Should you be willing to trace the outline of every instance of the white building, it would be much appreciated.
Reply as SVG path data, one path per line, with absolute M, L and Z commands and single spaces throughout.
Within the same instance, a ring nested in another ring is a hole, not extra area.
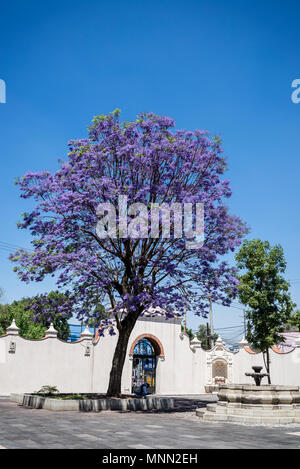
M 251 377 L 245 377 L 245 372 L 250 372 L 253 365 L 264 366 L 262 354 L 254 352 L 244 340 L 240 344 L 240 349 L 236 352 L 228 351 L 219 336 L 212 350 L 206 351 L 201 348 L 201 343 L 195 338 L 191 343 L 187 335 L 181 332 L 181 317 L 166 320 L 161 317 L 145 317 L 138 320 L 130 336 L 122 378 L 122 393 L 130 393 L 134 387 L 145 380 L 149 386 L 149 391 L 164 395 L 199 394 L 205 392 L 205 387 L 223 383 L 254 383 Z M 93 338 L 87 328 L 77 342 L 70 343 L 57 339 L 57 333 L 51 326 L 44 338 L 39 340 L 28 340 L 19 336 L 17 327 L 14 322 L 7 330 L 7 334 L 0 337 L 0 395 L 37 391 L 44 385 L 56 385 L 60 392 L 104 393 L 107 389 L 112 359 L 117 337 L 108 335 Z M 274 346 L 270 351 L 272 384 L 281 384 L 300 385 L 300 339 L 296 336 L 293 346 L 289 347 L 287 353 Z

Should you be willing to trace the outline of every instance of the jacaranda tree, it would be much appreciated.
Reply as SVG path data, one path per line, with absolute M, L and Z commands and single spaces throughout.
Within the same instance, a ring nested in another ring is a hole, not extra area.
M 54 175 L 47 171 L 28 173 L 17 181 L 23 198 L 33 198 L 36 205 L 32 212 L 24 214 L 19 226 L 30 230 L 33 237 L 33 253 L 20 249 L 12 257 L 21 280 L 26 282 L 43 280 L 47 275 L 56 276 L 58 287 L 67 290 L 79 320 L 87 321 L 94 317 L 99 318 L 99 304 L 109 304 L 110 313 L 101 322 L 102 334 L 105 328 L 113 335 L 116 329 L 118 337 L 114 353 L 107 395 L 120 396 L 122 371 L 130 334 L 137 320 L 147 309 L 154 315 L 163 310 L 166 318 L 171 318 L 176 310 L 181 312 L 188 301 L 189 310 L 206 317 L 209 296 L 227 306 L 238 291 L 235 271 L 219 258 L 239 245 L 246 228 L 240 218 L 230 215 L 224 201 L 232 195 L 228 180 L 221 179 L 226 167 L 219 139 L 199 130 L 194 131 L 174 130 L 174 122 L 171 118 L 158 116 L 152 113 L 139 115 L 136 121 L 121 123 L 118 110 L 110 114 L 95 117 L 89 129 L 88 138 L 69 142 L 68 158 Z M 198 240 L 202 237 L 188 229 L 180 231 L 187 219 L 197 224 L 197 205 L 204 205 L 204 245 Z M 180 210 L 184 206 L 193 207 L 192 214 Z M 159 217 L 152 219 L 151 209 L 158 209 Z M 128 208 L 124 215 L 124 203 L 120 209 L 120 195 Z M 186 244 L 187 238 L 191 241 L 194 235 L 195 244 Z M 144 224 L 151 219 L 151 229 Z M 172 209 L 168 220 L 168 206 Z M 165 228 L 168 221 L 170 229 Z

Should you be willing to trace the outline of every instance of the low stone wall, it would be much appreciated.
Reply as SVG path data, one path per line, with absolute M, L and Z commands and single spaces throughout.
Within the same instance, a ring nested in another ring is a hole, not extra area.
M 68 399 L 69 400 L 51 398 L 47 398 L 35 395 L 27 394 L 11 394 L 10 399 L 12 401 L 27 407 L 56 411 L 72 411 L 93 412 L 97 412 L 105 410 L 130 411 L 144 411 L 156 409 L 157 410 L 165 410 L 174 408 L 174 399 L 170 398 L 155 397 L 119 399 L 108 398 L 98 399 L 82 399 L 78 400 Z

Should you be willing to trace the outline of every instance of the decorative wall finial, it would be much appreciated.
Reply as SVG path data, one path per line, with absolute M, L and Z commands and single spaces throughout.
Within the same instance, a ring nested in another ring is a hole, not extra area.
M 242 339 L 239 343 L 239 345 L 238 343 L 240 349 L 242 349 L 247 346 L 249 345 L 247 340 L 246 340 L 244 335 Z
M 49 329 L 45 332 L 45 336 L 48 338 L 56 338 L 58 334 L 58 331 L 54 328 L 53 323 L 51 323 Z
M 10 326 L 6 329 L 7 335 L 19 335 L 19 329 L 16 324 L 15 320 L 14 318 Z
M 81 339 L 92 340 L 92 335 L 87 325 L 85 329 L 80 335 L 80 337 Z

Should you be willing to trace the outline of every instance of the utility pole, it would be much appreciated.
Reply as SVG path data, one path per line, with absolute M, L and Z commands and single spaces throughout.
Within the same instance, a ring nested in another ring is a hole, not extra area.
M 206 328 L 206 334 L 207 350 L 208 350 L 212 348 L 211 345 L 211 338 L 210 336 L 209 325 L 207 321 Z
M 186 333 L 187 316 L 187 304 L 185 304 L 185 312 L 184 327 L 184 333 Z
M 213 322 L 213 317 L 212 302 L 211 295 L 209 295 L 209 301 L 210 307 L 209 311 L 210 325 L 210 333 L 211 339 L 210 344 L 211 342 L 211 349 L 214 345 L 214 342 L 213 337 L 214 333 Z

